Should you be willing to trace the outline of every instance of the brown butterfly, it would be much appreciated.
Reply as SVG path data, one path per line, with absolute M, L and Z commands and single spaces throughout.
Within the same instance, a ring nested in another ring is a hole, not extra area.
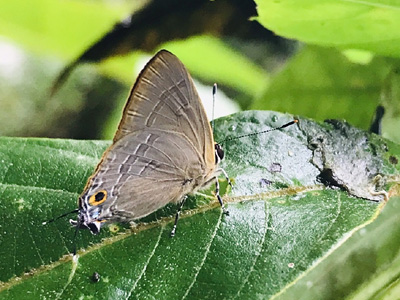
M 78 228 L 89 228 L 93 234 L 99 233 L 101 227 L 108 222 L 121 222 L 135 220 L 146 216 L 169 203 L 180 203 L 171 235 L 174 236 L 180 211 L 187 195 L 205 187 L 214 181 L 216 185 L 216 195 L 225 213 L 227 213 L 219 193 L 218 175 L 223 173 L 228 180 L 226 173 L 218 165 L 225 155 L 219 144 L 214 143 L 212 131 L 204 109 L 193 82 L 187 70 L 176 56 L 165 50 L 161 50 L 151 59 L 142 71 L 132 89 L 123 113 L 122 118 L 112 144 L 105 152 L 93 175 L 89 179 L 79 199 L 78 219 L 69 221 Z

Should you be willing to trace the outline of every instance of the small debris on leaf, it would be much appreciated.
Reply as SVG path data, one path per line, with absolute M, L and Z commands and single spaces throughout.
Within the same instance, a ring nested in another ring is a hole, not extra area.
M 281 172 L 282 171 L 282 167 L 281 164 L 277 163 L 272 163 L 269 167 L 269 171 L 273 173 Z
M 391 164 L 396 165 L 398 164 L 398 158 L 397 157 L 392 155 L 392 156 L 389 157 L 389 161 Z
M 272 183 L 271 181 L 264 178 L 261 178 L 259 182 L 260 183 L 260 187 L 263 187 L 261 188 L 268 186 L 272 184 Z
M 100 274 L 96 272 L 94 272 L 91 277 L 91 280 L 95 283 L 99 282 L 100 280 Z

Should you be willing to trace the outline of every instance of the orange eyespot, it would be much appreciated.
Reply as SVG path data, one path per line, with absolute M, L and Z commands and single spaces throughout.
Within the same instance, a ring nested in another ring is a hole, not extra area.
M 89 204 L 93 206 L 96 206 L 104 202 L 107 198 L 107 192 L 106 190 L 102 190 L 92 195 L 89 199 Z

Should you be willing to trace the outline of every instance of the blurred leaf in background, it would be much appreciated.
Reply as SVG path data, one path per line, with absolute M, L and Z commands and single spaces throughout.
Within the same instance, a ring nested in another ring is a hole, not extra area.
M 5 99 L 2 103 L 18 102 L 19 107 L 35 102 L 35 110 L 30 110 L 30 116 L 22 113 L 18 118 L 4 118 L 3 135 L 29 136 L 34 135 L 82 138 L 111 137 L 116 127 L 128 90 L 142 66 L 142 51 L 153 52 L 162 47 L 168 48 L 181 58 L 193 75 L 209 85 L 217 81 L 222 92 L 233 98 L 243 107 L 249 107 L 252 98 L 267 86 L 269 74 L 264 65 L 276 66 L 281 63 L 264 56 L 274 51 L 281 58 L 288 54 L 280 54 L 287 43 L 254 21 L 249 21 L 250 17 L 256 15 L 255 3 L 251 1 L 217 1 L 199 0 L 186 3 L 174 0 L 135 2 L 134 6 L 130 1 L 110 2 L 63 1 L 61 6 L 45 0 L 38 0 L 29 4 L 22 2 L 2 2 L 2 14 L 7 17 L 0 20 L 3 24 L 0 34 L 25 48 L 28 62 L 40 59 L 39 66 L 49 63 L 51 67 L 39 68 L 43 73 L 24 70 L 22 73 L 35 80 L 33 84 L 37 92 L 37 101 L 28 85 L 20 83 L 4 94 L 22 93 L 14 91 L 26 90 L 26 96 L 21 95 Z M 51 100 L 49 96 L 53 84 L 68 60 L 75 67 L 74 59 L 81 56 L 83 61 L 102 61 L 98 68 L 79 66 Z M 220 108 L 215 116 L 228 114 L 238 110 L 237 105 L 230 104 L 231 108 Z M 206 95 L 202 97 L 206 103 L 211 103 L 211 86 Z M 63 64 L 56 57 L 67 59 Z M 25 18 L 29 7 L 31 17 Z M 54 106 L 58 109 L 45 109 Z M 20 68 L 26 68 L 24 63 Z
M 277 34 L 289 38 L 299 40 L 305 43 L 329 47 L 334 47 L 342 50 L 355 49 L 367 50 L 377 55 L 398 58 L 400 51 L 400 33 L 397 29 L 400 25 L 400 2 L 388 0 L 347 1 L 323 0 L 305 0 L 300 2 L 288 0 L 271 1 L 255 0 L 259 17 L 256 18 L 260 23 Z
M 257 20 L 263 25 L 277 34 L 286 38 L 295 39 L 307 44 L 326 47 L 326 49 L 305 47 L 286 67 L 283 72 L 274 78 L 262 97 L 256 100 L 253 107 L 269 107 L 267 103 L 271 95 L 273 107 L 282 110 L 284 106 L 277 100 L 280 96 L 282 101 L 290 107 L 289 111 L 303 114 L 316 119 L 333 118 L 346 119 L 350 122 L 363 128 L 368 128 L 376 107 L 381 103 L 389 113 L 389 118 L 384 117 L 384 126 L 382 126 L 382 135 L 400 142 L 396 120 L 400 118 L 399 107 L 400 101 L 398 97 L 388 100 L 388 85 L 383 82 L 391 81 L 391 90 L 398 89 L 397 81 L 386 77 L 392 77 L 391 72 L 398 69 L 400 52 L 400 2 L 371 0 L 364 1 L 307 0 L 302 2 L 287 0 L 276 1 L 256 0 L 258 15 Z M 346 60 L 337 51 L 342 51 L 350 60 Z M 293 102 L 299 98 L 295 109 Z M 389 95 L 395 96 L 396 92 Z
M 271 83 L 264 93 L 253 102 L 252 109 L 270 109 L 280 111 L 294 111 L 301 115 L 308 115 L 312 113 L 314 118 L 321 120 L 330 119 L 344 119 L 361 128 L 367 129 L 378 102 L 383 84 L 390 71 L 390 65 L 382 57 L 375 57 L 367 63 L 354 63 L 341 52 L 335 49 L 315 46 L 306 46 L 286 64 L 284 69 L 272 79 Z
M 142 65 L 142 52 L 154 52 L 163 46 L 179 56 L 194 76 L 208 85 L 218 81 L 222 93 L 233 99 L 242 109 L 253 108 L 272 109 L 304 115 L 320 120 L 327 118 L 345 119 L 362 128 L 368 128 L 376 107 L 382 104 L 388 114 L 383 121 L 382 134 L 395 140 L 399 138 L 396 132 L 398 97 L 388 101 L 388 90 L 389 75 L 396 69 L 400 34 L 397 29 L 400 18 L 397 2 L 382 3 L 378 1 L 346 2 L 309 0 L 305 2 L 260 0 L 256 1 L 199 0 L 182 3 L 176 0 L 130 1 L 86 1 L 72 0 L 57 2 L 46 0 L 36 0 L 32 2 L 0 0 L 0 33 L 2 37 L 2 66 L 7 65 L 0 74 L 3 79 L 0 126 L 2 135 L 34 135 L 85 138 L 112 137 L 129 89 Z M 62 70 L 67 70 L 64 84 L 51 100 L 49 96 L 52 86 Z M 217 116 L 231 113 L 239 108 L 231 103 L 229 108 L 218 108 Z M 102 61 L 98 68 L 78 63 Z M 211 103 L 210 91 L 202 96 L 205 103 Z M 20 56 L 19 63 L 10 63 L 15 56 Z M 299 47 L 299 42 L 284 39 L 294 39 L 309 45 Z M 17 72 L 12 76 L 9 71 L 11 64 Z M 391 89 L 396 90 L 397 82 L 392 80 Z M 285 63 L 289 55 L 296 52 L 294 56 Z
M 49 94 L 52 82 L 64 64 L 61 59 L 71 59 L 81 51 L 83 44 L 89 43 L 103 33 L 132 8 L 132 4 L 121 1 L 117 3 L 86 1 L 55 1 L 41 0 L 26 2 L 27 1 L 0 1 L 0 40 L 1 62 L 0 75 L 1 79 L 0 124 L 0 135 L 33 136 L 68 137 L 82 138 L 99 136 L 93 131 L 99 129 L 93 126 L 108 117 L 110 109 L 116 105 L 114 101 L 107 101 L 109 97 L 118 98 L 123 87 L 111 78 L 101 78 L 93 66 L 83 66 L 71 79 L 70 86 L 51 100 Z M 104 107 L 99 108 L 99 103 L 105 103 Z M 129 88 L 125 88 L 123 99 Z M 95 120 L 93 114 L 98 115 Z M 83 119 L 84 123 L 78 121 Z
M 393 66 L 389 75 L 387 76 L 383 85 L 383 89 L 381 95 L 380 100 L 385 112 L 383 116 L 382 127 L 383 135 L 388 138 L 395 141 L 400 142 L 400 107 L 399 103 L 400 99 L 400 71 L 399 67 Z

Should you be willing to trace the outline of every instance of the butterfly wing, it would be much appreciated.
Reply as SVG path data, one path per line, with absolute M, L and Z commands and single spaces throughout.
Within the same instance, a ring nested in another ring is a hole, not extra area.
M 124 110 L 123 116 L 114 138 L 114 143 L 128 134 L 138 130 L 143 130 L 147 128 L 160 129 L 168 131 L 179 132 L 187 137 L 199 154 L 210 168 L 215 165 L 214 144 L 211 128 L 205 112 L 193 82 L 187 70 L 177 57 L 171 53 L 165 50 L 160 50 L 148 63 L 140 74 L 135 84 L 132 89 Z
M 80 223 L 87 226 L 100 220 L 122 221 L 136 219 L 149 214 L 171 202 L 179 201 L 185 195 L 195 191 L 215 176 L 215 156 L 212 132 L 205 112 L 190 75 L 177 57 L 163 49 L 151 59 L 139 76 L 131 92 L 112 145 L 106 151 L 94 174 L 89 180 L 80 198 Z
M 164 206 L 168 203 L 178 201 L 186 194 L 192 192 L 203 183 L 207 176 L 204 172 L 202 162 L 198 159 L 196 150 L 183 134 L 156 129 L 148 129 L 131 133 L 123 137 L 112 146 L 105 156 L 103 162 L 99 167 L 96 174 L 91 180 L 87 191 L 89 195 L 93 193 L 100 187 L 108 192 L 108 201 L 104 202 L 100 219 L 120 221 L 140 218 Z

